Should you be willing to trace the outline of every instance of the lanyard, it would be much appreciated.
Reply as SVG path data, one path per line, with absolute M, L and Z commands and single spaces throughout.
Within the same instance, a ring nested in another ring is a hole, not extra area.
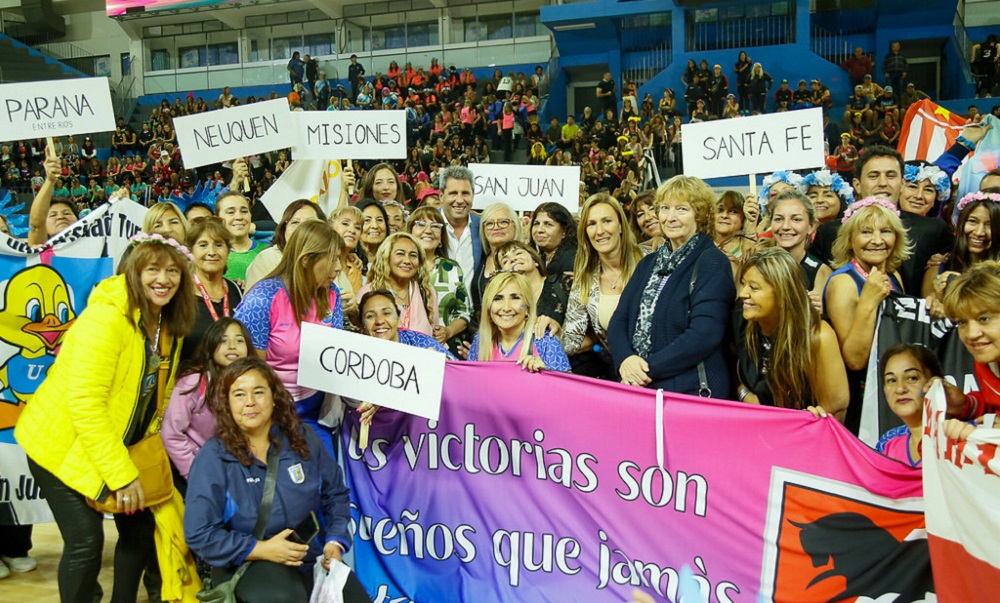
M 852 258 L 851 263 L 860 276 L 866 281 L 867 281 L 869 277 L 869 273 L 863 269 L 863 268 L 857 260 Z M 895 291 L 895 287 L 891 275 L 889 275 L 889 282 L 891 291 Z
M 219 317 L 212 301 L 206 289 L 197 274 L 194 272 L 193 279 L 202 297 L 204 302 L 212 317 L 213 321 L 218 321 Z M 230 316 L 230 309 L 228 292 L 228 288 L 224 282 L 223 314 L 226 318 Z

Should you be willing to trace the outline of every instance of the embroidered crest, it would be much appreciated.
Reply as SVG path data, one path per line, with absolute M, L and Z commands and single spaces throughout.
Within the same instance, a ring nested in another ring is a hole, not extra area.
M 298 463 L 288 468 L 288 470 L 291 480 L 296 484 L 301 484 L 304 482 L 305 478 L 304 472 L 301 463 Z

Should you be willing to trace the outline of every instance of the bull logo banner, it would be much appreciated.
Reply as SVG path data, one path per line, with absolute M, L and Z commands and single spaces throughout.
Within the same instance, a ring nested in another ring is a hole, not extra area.
M 656 392 L 560 373 L 529 374 L 508 363 L 448 362 L 439 422 L 382 410 L 374 416 L 368 449 L 359 449 L 357 418 L 348 417 L 343 434 L 347 472 L 354 502 L 355 556 L 358 574 L 376 602 L 516 601 L 622 603 L 636 587 L 660 601 L 679 601 L 688 572 L 701 601 L 718 603 L 772 601 L 934 601 L 923 509 L 920 472 L 873 452 L 830 417 L 817 420 L 810 413 L 668 394 L 658 404 Z
M 65 334 L 85 307 L 90 293 L 96 284 L 113 273 L 115 260 L 125 248 L 128 238 L 140 230 L 145 208 L 129 200 L 104 205 L 69 227 L 39 249 L 32 249 L 22 241 L 1 235 L 0 246 L 0 524 L 32 523 L 51 520 L 51 516 L 27 468 L 25 456 L 14 440 L 13 431 L 18 417 L 44 378 L 57 355 Z

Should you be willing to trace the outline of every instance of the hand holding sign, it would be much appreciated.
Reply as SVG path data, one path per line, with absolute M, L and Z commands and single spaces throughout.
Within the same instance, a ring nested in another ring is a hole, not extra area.
M 0 96 L 4 105 L 0 109 L 0 131 L 4 140 L 30 139 L 93 132 L 111 131 L 115 129 L 115 119 L 108 78 L 80 78 L 67 85 L 67 80 L 61 80 L 8 84 L 0 85 Z
M 241 157 L 284 148 L 294 139 L 292 118 L 286 99 L 277 99 L 239 107 L 175 118 L 174 125 L 186 168 L 191 169 L 233 157 Z

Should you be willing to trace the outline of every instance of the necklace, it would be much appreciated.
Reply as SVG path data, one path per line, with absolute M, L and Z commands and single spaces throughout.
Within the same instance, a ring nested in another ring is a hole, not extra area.
M 603 264 L 600 268 L 601 276 L 607 280 L 609 285 L 613 291 L 617 290 L 622 280 L 623 275 L 623 271 L 619 269 L 618 278 L 612 282 L 609 276 L 606 275 L 604 269 Z
M 411 291 L 412 283 L 410 283 L 407 288 L 405 297 L 399 294 L 394 288 L 390 287 L 392 293 L 394 297 L 398 300 L 400 307 L 404 310 L 408 309 L 410 303 L 411 295 Z

